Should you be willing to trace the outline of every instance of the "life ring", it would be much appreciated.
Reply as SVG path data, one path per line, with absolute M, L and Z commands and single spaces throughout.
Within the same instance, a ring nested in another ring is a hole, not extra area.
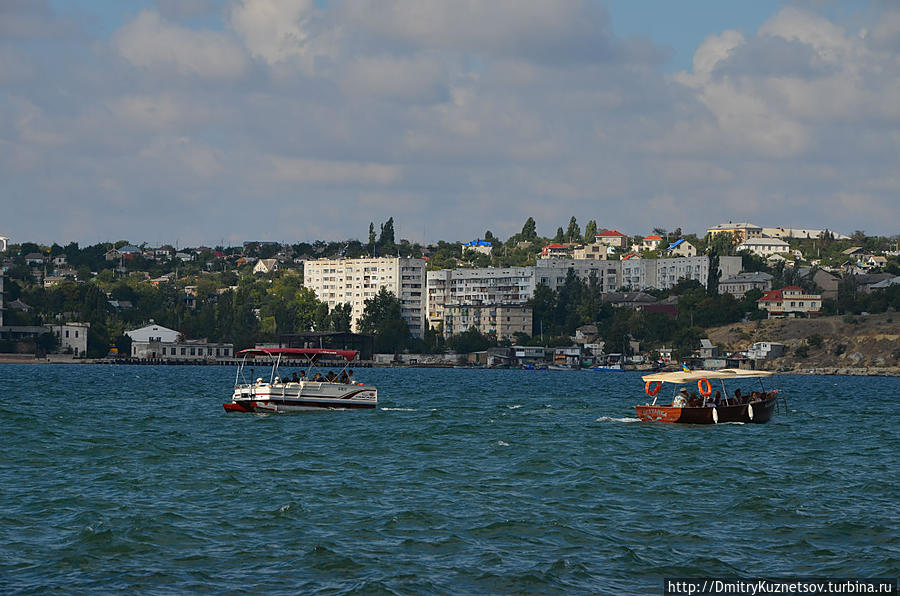
M 648 396 L 654 396 L 660 391 L 662 384 L 660 381 L 647 381 L 645 385 L 645 391 Z M 652 389 L 651 386 L 655 386 Z
M 709 397 L 712 392 L 711 385 L 708 379 L 704 378 L 698 379 L 698 389 L 700 393 L 703 397 Z

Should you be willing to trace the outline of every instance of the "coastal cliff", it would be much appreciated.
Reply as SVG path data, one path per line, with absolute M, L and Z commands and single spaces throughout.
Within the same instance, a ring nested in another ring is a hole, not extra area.
M 743 351 L 759 340 L 785 344 L 785 354 L 781 357 L 766 361 L 761 368 L 786 372 L 817 374 L 878 375 L 900 376 L 900 314 L 890 312 L 870 315 L 846 315 L 800 319 L 777 319 L 733 324 L 711 329 L 708 336 L 712 342 L 728 351 Z

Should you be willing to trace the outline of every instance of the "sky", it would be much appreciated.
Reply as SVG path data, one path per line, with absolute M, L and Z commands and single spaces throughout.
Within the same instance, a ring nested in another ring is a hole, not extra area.
M 702 233 L 710 226 L 728 221 L 886 235 L 900 234 L 900 5 L 892 1 L 766 0 L 595 0 L 0 0 L 0 234 L 15 242 L 93 243 L 123 239 L 153 245 L 235 245 L 247 240 L 302 242 L 367 237 L 369 223 L 394 219 L 397 237 L 420 242 L 471 240 L 489 231 L 503 238 L 520 231 L 527 217 L 536 219 L 539 234 L 551 236 L 571 218 L 634 235 L 662 228 Z

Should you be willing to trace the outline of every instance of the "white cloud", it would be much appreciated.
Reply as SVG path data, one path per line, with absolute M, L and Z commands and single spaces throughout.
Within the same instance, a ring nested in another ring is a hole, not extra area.
M 296 57 L 301 57 L 307 54 L 306 44 L 311 36 L 306 29 L 311 14 L 315 9 L 313 0 L 241 0 L 232 7 L 231 16 L 231 25 L 242 37 L 250 53 L 272 65 Z
M 365 163 L 343 162 L 273 156 L 269 156 L 264 159 L 264 164 L 268 165 L 265 176 L 270 176 L 279 182 L 302 183 L 318 185 L 369 185 L 385 186 L 396 182 L 401 178 L 402 170 L 399 166 L 374 163 Z
M 164 21 L 158 13 L 146 10 L 117 32 L 112 43 L 119 53 L 134 66 L 165 74 L 176 74 L 181 76 L 220 79 L 229 79 L 241 76 L 248 69 L 248 62 L 241 48 L 226 34 L 210 30 L 195 30 Z

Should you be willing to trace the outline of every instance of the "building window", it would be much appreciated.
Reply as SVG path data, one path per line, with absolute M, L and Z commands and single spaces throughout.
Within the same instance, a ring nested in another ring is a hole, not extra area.
M 186 353 L 186 348 L 182 347 L 180 350 L 180 354 L 183 355 L 187 354 Z

